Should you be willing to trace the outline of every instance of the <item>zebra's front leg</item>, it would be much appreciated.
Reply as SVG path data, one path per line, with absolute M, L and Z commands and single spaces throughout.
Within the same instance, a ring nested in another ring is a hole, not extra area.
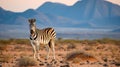
M 36 58 L 36 49 L 35 45 L 31 42 L 31 44 L 33 48 L 33 54 L 35 60 Z
M 36 52 L 37 50 L 37 59 L 40 60 L 39 52 L 40 48 L 39 50 L 39 44 L 37 44 L 36 48 L 37 48 Z
M 49 41 L 51 42 L 50 45 L 51 43 L 51 47 L 53 55 L 53 59 L 55 60 L 55 49 L 54 44 L 55 46 L 54 40 Z
M 36 59 L 36 48 L 34 48 L 33 51 L 34 55 L 34 59 Z

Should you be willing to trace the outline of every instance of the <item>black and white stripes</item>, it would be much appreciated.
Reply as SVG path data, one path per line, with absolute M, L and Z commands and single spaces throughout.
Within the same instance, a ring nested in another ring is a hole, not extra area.
M 43 44 L 46 46 L 47 50 L 48 53 L 46 58 L 48 59 L 49 57 L 50 48 L 51 48 L 53 52 L 53 56 L 55 60 L 55 54 L 54 45 L 54 41 L 56 37 L 56 33 L 54 29 L 52 28 L 38 29 L 36 28 L 36 24 L 35 23 L 36 19 L 29 19 L 28 22 L 29 20 L 30 32 L 30 41 L 33 48 L 34 54 L 34 58 L 36 58 L 36 53 L 37 55 L 38 60 L 39 58 L 39 47 L 42 43 Z

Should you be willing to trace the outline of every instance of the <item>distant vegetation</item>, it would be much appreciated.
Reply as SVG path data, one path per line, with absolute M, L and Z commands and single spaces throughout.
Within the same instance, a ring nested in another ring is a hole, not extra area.
M 65 39 L 59 38 L 56 40 L 56 44 L 59 43 L 72 43 L 70 44 L 75 43 L 80 43 L 90 45 L 95 44 L 99 44 L 97 43 L 102 44 L 111 44 L 120 45 L 120 40 L 107 38 L 99 39 L 89 40 L 85 39 L 87 40 L 81 40 L 69 39 Z M 0 49 L 2 49 L 1 46 L 3 47 L 7 45 L 21 44 L 24 44 L 29 45 L 30 43 L 28 39 L 10 39 L 6 40 L 0 40 Z
M 0 40 L 0 45 L 4 45 L 17 44 L 30 44 L 28 39 L 8 39 L 6 40 Z
M 89 45 L 100 44 L 112 44 L 119 45 L 120 47 L 120 40 L 113 39 L 107 38 L 99 39 L 89 40 L 85 39 L 87 40 L 79 40 L 71 39 L 67 39 L 57 38 L 59 39 L 55 42 L 60 43 L 72 43 L 70 44 L 76 43 L 80 43 Z

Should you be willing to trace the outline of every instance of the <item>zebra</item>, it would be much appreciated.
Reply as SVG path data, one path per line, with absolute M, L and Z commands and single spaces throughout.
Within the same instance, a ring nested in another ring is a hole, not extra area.
M 50 27 L 42 29 L 37 29 L 36 26 L 36 22 L 35 24 L 36 20 L 37 19 L 28 19 L 30 32 L 30 41 L 33 48 L 33 55 L 35 60 L 37 56 L 37 59 L 40 59 L 39 54 L 39 48 L 41 44 L 45 45 L 47 49 L 47 54 L 46 59 L 50 58 L 49 57 L 50 49 L 51 47 L 53 54 L 53 58 L 55 61 L 55 48 L 54 47 L 55 43 L 56 33 L 54 29 Z

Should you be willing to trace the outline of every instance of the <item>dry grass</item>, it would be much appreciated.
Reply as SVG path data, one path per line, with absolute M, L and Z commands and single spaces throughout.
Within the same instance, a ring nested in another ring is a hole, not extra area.
M 61 43 L 59 44 L 64 43 L 65 45 L 65 43 L 69 44 L 67 43 L 71 44 L 78 43 L 90 45 L 99 44 L 97 43 L 102 44 L 107 44 L 105 43 L 109 44 L 107 43 L 118 45 L 120 46 L 120 40 L 118 40 L 107 38 L 100 39 L 90 40 L 78 40 L 70 39 L 66 39 L 58 38 L 60 39 L 56 40 L 56 44 Z M 9 39 L 7 40 L 0 40 L 0 45 L 13 44 L 30 44 L 29 40 L 27 39 Z
M 27 57 L 24 57 L 20 58 L 18 63 L 20 67 L 23 66 L 36 66 L 37 65 L 37 61 L 32 58 L 25 56 Z
M 9 39 L 7 40 L 0 40 L 0 44 L 3 45 L 7 45 L 10 44 L 8 45 L 13 44 L 30 44 L 29 40 L 27 39 Z
M 95 41 L 101 44 L 112 44 L 119 45 L 120 47 L 120 40 L 112 39 L 108 38 L 104 38 L 102 39 L 92 40 Z
M 9 40 L 0 40 L 0 50 L 6 50 L 7 46 L 7 45 L 11 44 L 11 41 Z
M 11 43 L 5 40 L 0 40 L 0 53 L 2 56 L 3 52 L 3 51 L 7 50 L 8 46 L 9 43 Z
M 4 55 L 0 55 L 0 62 L 8 62 L 12 61 L 13 57 L 12 55 L 8 54 Z
M 74 44 L 69 44 L 67 47 L 67 49 L 75 49 L 76 47 L 76 45 Z
M 0 44 L 0 51 L 3 51 L 7 49 L 7 45 Z
M 56 40 L 56 43 L 62 43 L 60 44 L 65 43 L 63 44 L 67 43 L 74 44 L 75 43 L 79 43 L 89 45 L 102 44 L 112 44 L 119 45 L 120 47 L 120 40 L 113 39 L 107 38 L 100 39 L 88 40 L 79 40 L 69 39 L 65 39 L 59 38 L 61 39 Z
M 103 64 L 106 64 L 104 61 L 104 58 L 107 59 L 107 63 L 110 66 L 113 61 L 114 65 L 113 63 L 111 67 L 114 67 L 115 63 L 120 63 L 120 45 L 120 40 L 115 40 L 107 38 L 103 38 L 105 39 L 88 40 L 74 40 L 70 39 L 66 40 L 64 39 L 60 39 L 56 40 L 56 44 L 58 45 L 55 45 L 56 55 L 57 61 L 56 65 L 59 67 L 62 67 L 63 64 L 69 64 L 74 67 L 79 67 L 83 65 L 83 66 L 87 64 L 95 65 L 100 65 L 100 67 L 102 67 L 101 64 L 95 63 L 93 63 L 98 61 Z M 32 51 L 32 47 L 28 39 L 10 39 L 6 40 L 0 40 L 0 51 L 4 53 L 2 54 L 0 54 L 0 64 L 1 62 L 3 66 L 1 67 L 39 67 L 41 63 L 43 66 L 41 67 L 45 67 L 48 62 L 48 65 L 51 65 L 51 58 L 47 61 L 43 59 L 46 55 L 46 53 L 45 49 L 42 49 L 46 47 L 40 47 L 40 57 L 42 62 L 37 61 L 29 57 L 33 57 Z M 73 66 L 75 65 L 80 65 L 78 66 Z M 53 67 L 51 66 L 46 66 L 49 67 Z M 11 59 L 12 61 L 12 62 L 10 61 Z M 92 67 L 94 67 L 93 66 L 89 66 Z M 85 52 L 80 52 L 83 51 Z M 8 65 L 10 64 L 11 66 Z M 57 66 L 52 66 L 55 67 Z M 45 61 L 45 65 L 44 63 Z M 63 62 L 60 62 L 61 61 Z M 9 63 L 6 63 L 7 62 Z M 96 67 L 98 66 L 95 66 Z
M 11 40 L 0 40 L 0 44 L 6 45 L 7 44 L 11 44 Z
M 67 42 L 67 44 L 70 43 L 68 44 L 80 43 L 80 40 L 68 39 L 59 39 L 55 41 L 57 42 L 56 43 L 66 44 Z
M 17 39 L 15 40 L 16 44 L 26 44 L 26 45 L 30 44 L 30 41 L 27 39 Z
M 66 59 L 68 61 L 72 61 L 74 63 L 79 63 L 85 61 L 93 61 L 91 62 L 96 61 L 98 60 L 93 56 L 84 52 L 78 51 L 74 51 L 72 52 L 67 54 Z

